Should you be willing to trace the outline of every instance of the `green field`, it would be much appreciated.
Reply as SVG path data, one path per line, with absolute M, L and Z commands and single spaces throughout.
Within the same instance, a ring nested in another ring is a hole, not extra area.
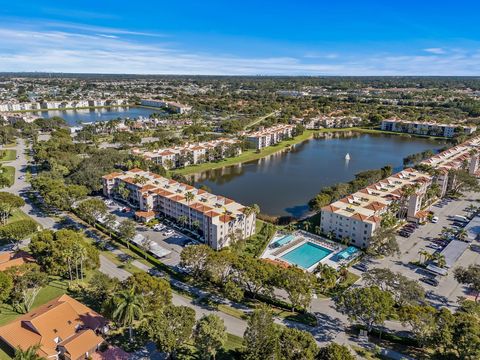
M 2 166 L 0 169 L 1 173 L 6 175 L 9 182 L 9 186 L 11 186 L 14 184 L 15 180 L 15 168 L 11 166 Z
M 16 150 L 8 149 L 4 149 L 0 150 L 0 162 L 16 160 Z

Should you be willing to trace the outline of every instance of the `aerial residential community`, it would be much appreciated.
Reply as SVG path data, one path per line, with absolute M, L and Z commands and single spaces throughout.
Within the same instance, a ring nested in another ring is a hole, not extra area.
M 149 359 L 334 360 L 376 359 L 411 360 L 480 360 L 480 65 L 474 44 L 480 41 L 475 19 L 480 7 L 460 4 L 386 4 L 376 1 L 320 4 L 305 1 L 276 3 L 275 10 L 263 3 L 157 2 L 138 4 L 92 2 L 26 2 L 5 4 L 1 13 L 0 76 L 0 360 L 145 360 Z

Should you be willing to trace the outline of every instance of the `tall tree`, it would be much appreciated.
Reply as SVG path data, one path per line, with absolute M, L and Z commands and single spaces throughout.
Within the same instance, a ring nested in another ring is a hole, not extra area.
M 389 292 L 383 291 L 376 286 L 371 286 L 369 287 L 364 287 L 351 289 L 344 292 L 334 299 L 337 310 L 347 315 L 350 320 L 358 322 L 366 327 L 369 333 L 375 325 L 383 325 L 384 321 L 393 313 L 394 300 Z
M 313 360 L 318 352 L 318 348 L 312 335 L 308 332 L 296 329 L 286 327 L 283 328 L 279 337 L 279 350 L 280 354 L 279 359 L 292 360 Z
M 477 301 L 480 295 L 480 264 L 473 264 L 466 267 L 459 267 L 454 270 L 454 276 L 457 281 L 463 285 L 467 285 L 470 289 L 475 295 L 475 301 Z
M 124 290 L 117 293 L 113 299 L 115 309 L 112 314 L 113 319 L 122 326 L 127 327 L 129 332 L 129 337 L 131 341 L 133 338 L 133 327 L 135 323 L 143 318 L 144 314 L 144 304 L 143 297 L 135 292 L 135 288 L 131 287 L 130 289 Z
M 223 320 L 216 315 L 212 314 L 210 315 L 205 315 L 200 319 L 197 322 L 194 333 L 195 344 L 202 359 L 215 359 L 217 352 L 224 346 L 227 339 L 227 335 L 225 326 Z
M 259 359 L 274 360 L 278 358 L 279 350 L 279 331 L 273 320 L 273 317 L 270 310 L 267 307 L 263 306 L 254 311 L 252 315 L 249 317 L 246 331 L 245 331 L 243 343 L 245 348 L 244 355 L 244 360 L 255 360 Z
M 334 342 L 333 342 L 325 346 L 320 348 L 316 359 L 319 360 L 355 360 L 356 358 L 345 345 L 340 345 Z

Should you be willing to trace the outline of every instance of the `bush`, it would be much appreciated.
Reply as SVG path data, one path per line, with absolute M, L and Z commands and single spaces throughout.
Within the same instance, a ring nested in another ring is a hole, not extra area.
M 23 239 L 37 231 L 38 225 L 34 220 L 30 219 L 23 219 L 0 227 L 0 240 L 11 240 L 18 241 Z

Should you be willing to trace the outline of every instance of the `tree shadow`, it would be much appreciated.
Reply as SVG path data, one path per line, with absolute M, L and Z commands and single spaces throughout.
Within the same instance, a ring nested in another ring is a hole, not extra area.
M 323 313 L 315 313 L 317 320 L 317 326 L 313 329 L 310 330 L 317 341 L 322 342 L 327 342 L 331 341 L 335 338 L 338 333 L 343 332 L 345 328 L 345 324 L 339 319 Z

